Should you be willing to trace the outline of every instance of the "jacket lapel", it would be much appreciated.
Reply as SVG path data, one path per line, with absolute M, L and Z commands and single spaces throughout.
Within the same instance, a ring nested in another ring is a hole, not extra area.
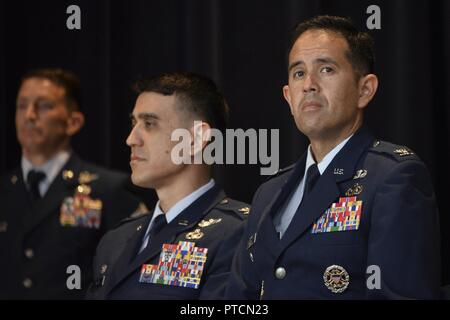
M 256 231 L 257 236 L 256 237 L 257 241 L 262 243 L 262 245 L 257 247 L 265 248 L 264 249 L 266 255 L 268 251 L 272 256 L 276 253 L 280 240 L 274 224 L 274 218 L 287 200 L 292 191 L 299 182 L 303 174 L 306 160 L 306 155 L 303 155 L 297 163 L 288 177 L 283 181 L 281 186 L 275 186 L 276 190 L 274 196 L 269 203 L 265 207 L 260 219 L 261 219 Z M 258 234 L 265 236 L 258 238 Z
M 124 275 L 128 275 L 128 269 L 131 263 L 137 254 L 149 223 L 150 223 L 153 213 L 146 216 L 144 223 L 141 226 L 140 232 L 135 232 L 129 236 L 123 249 L 113 267 L 112 274 L 112 279 L 108 282 L 106 291 L 109 292 L 113 287 L 117 283 L 124 278 Z
M 288 246 L 304 233 L 331 205 L 340 195 L 339 183 L 353 178 L 356 165 L 366 149 L 373 143 L 373 138 L 366 128 L 361 127 L 334 158 L 322 175 L 311 192 L 302 202 L 294 216 L 286 232 L 281 241 L 278 254 L 285 250 Z

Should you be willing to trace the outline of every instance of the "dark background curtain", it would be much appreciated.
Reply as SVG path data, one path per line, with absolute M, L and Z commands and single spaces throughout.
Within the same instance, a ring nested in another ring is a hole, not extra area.
M 317 14 L 347 15 L 361 28 L 366 29 L 367 7 L 376 3 L 381 9 L 381 30 L 369 30 L 376 42 L 376 72 L 381 80 L 378 93 L 366 112 L 366 123 L 378 138 L 410 147 L 422 158 L 430 170 L 439 204 L 441 220 L 444 283 L 450 283 L 450 221 L 447 206 L 449 176 L 450 96 L 450 1 L 391 1 L 312 1 L 210 0 L 176 1 L 171 0 L 87 1 L 0 1 L 0 174 L 18 165 L 20 150 L 15 135 L 14 119 L 16 95 L 20 78 L 29 69 L 40 67 L 61 67 L 70 69 L 81 77 L 83 92 L 83 110 L 87 118 L 86 125 L 73 141 L 74 149 L 85 159 L 128 172 L 129 151 L 124 142 L 130 128 L 128 115 L 132 109 L 135 97 L 130 87 L 137 77 L 170 71 L 195 71 L 214 78 L 224 93 L 232 110 L 230 128 L 280 128 L 280 166 L 285 166 L 295 161 L 306 149 L 307 141 L 297 130 L 282 95 L 281 86 L 286 83 L 285 49 L 289 30 L 299 21 Z M 267 178 L 259 174 L 260 165 L 222 165 L 215 169 L 216 177 L 230 196 L 249 202 L 258 185 Z M 81 31 L 66 29 L 66 7 L 76 3 L 81 9 Z M 414 237 L 412 233 L 404 236 Z

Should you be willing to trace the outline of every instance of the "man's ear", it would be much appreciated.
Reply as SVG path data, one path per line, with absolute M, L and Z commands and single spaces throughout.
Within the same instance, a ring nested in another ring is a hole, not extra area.
M 192 138 L 191 141 L 191 156 L 195 156 L 197 154 L 202 152 L 211 139 L 211 129 L 210 125 L 206 122 L 202 121 L 194 121 L 194 125 L 190 129 L 191 134 Z
M 372 99 L 374 96 L 377 90 L 378 86 L 378 79 L 376 75 L 372 74 L 368 74 L 365 76 L 360 78 L 359 83 L 358 82 L 359 91 L 358 108 L 362 109 L 365 108 Z
M 292 115 L 294 114 L 293 111 L 291 103 L 290 90 L 290 89 L 288 85 L 284 85 L 283 88 L 283 95 L 288 104 Z
M 70 136 L 72 136 L 76 134 L 83 126 L 85 122 L 85 119 L 84 114 L 78 111 L 72 111 L 69 116 L 68 122 L 67 124 L 66 133 Z

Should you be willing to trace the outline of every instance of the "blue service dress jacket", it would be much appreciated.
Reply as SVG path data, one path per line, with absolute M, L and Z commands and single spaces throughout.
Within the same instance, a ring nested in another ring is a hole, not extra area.
M 146 248 L 139 254 L 147 226 L 151 222 L 152 212 L 133 219 L 126 219 L 115 229 L 107 233 L 100 242 L 94 262 L 94 281 L 88 290 L 87 299 L 156 300 L 168 300 L 223 299 L 225 291 L 226 283 L 229 276 L 232 258 L 242 235 L 249 208 L 247 204 L 228 198 L 222 189 L 216 185 L 192 203 L 150 240 Z M 192 258 L 196 255 L 193 250 L 197 250 L 197 258 Z
M 140 200 L 129 187 L 129 177 L 123 173 L 106 169 L 83 160 L 73 153 L 43 197 L 33 205 L 20 168 L 14 170 L 0 179 L 0 202 L 2 206 L 0 210 L 0 299 L 84 299 L 87 288 L 92 281 L 92 262 L 98 242 L 105 233 L 123 219 L 139 208 Z
M 227 299 L 367 299 L 438 298 L 440 281 L 440 247 L 438 210 L 431 180 L 424 163 L 408 148 L 381 141 L 375 140 L 366 127 L 361 127 L 351 138 L 335 157 L 320 177 L 312 190 L 302 201 L 283 237 L 279 238 L 274 226 L 273 219 L 303 177 L 306 154 L 294 165 L 282 171 L 258 188 L 252 203 L 252 213 L 235 257 L 226 295 Z

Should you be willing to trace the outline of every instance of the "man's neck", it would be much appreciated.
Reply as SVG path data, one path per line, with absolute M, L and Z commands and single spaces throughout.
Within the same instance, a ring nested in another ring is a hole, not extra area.
M 193 172 L 189 172 L 181 177 L 177 177 L 173 182 L 159 188 L 155 189 L 159 199 L 160 203 L 160 207 L 163 212 L 167 212 L 179 201 L 209 182 L 211 178 L 209 170 L 203 170 L 199 173 L 198 171 L 194 170 Z
M 62 147 L 58 149 L 50 151 L 37 151 L 22 149 L 22 153 L 25 158 L 34 166 L 36 167 L 40 167 L 52 159 L 59 153 L 62 151 L 68 151 L 70 147 L 66 146 L 68 147 Z

